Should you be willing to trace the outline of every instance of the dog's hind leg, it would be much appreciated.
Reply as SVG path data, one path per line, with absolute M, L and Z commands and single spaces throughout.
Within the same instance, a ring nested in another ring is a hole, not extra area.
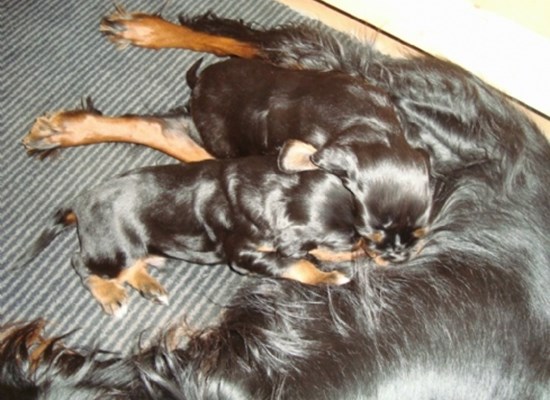
M 91 274 L 79 253 L 73 255 L 72 262 L 73 267 L 79 276 L 84 285 L 98 302 L 106 313 L 115 317 L 121 317 L 127 312 L 128 295 L 123 285 L 116 279 L 106 279 L 97 275 Z
M 99 30 L 110 40 L 118 46 L 123 48 L 129 45 L 153 49 L 170 48 L 178 48 L 211 53 L 221 56 L 235 56 L 243 58 L 255 58 L 258 50 L 251 44 L 227 37 L 191 29 L 184 26 L 169 22 L 158 16 L 141 13 L 127 13 L 122 7 L 117 7 L 116 12 L 102 19 Z
M 132 267 L 124 269 L 117 279 L 117 280 L 128 283 L 133 288 L 139 291 L 141 295 L 147 299 L 157 303 L 167 305 L 168 303 L 168 294 L 162 285 L 153 277 L 148 273 L 147 268 L 148 261 L 146 258 L 142 260 L 138 260 Z
M 284 256 L 269 246 L 262 245 L 258 246 L 241 238 L 231 237 L 225 240 L 224 246 L 231 268 L 238 272 L 250 272 L 268 276 L 278 277 L 298 281 L 305 284 L 312 285 L 320 285 L 324 284 L 335 285 L 347 284 L 350 280 L 346 275 L 341 272 L 336 270 L 328 272 L 322 271 L 313 263 L 305 259 Z
M 172 116 L 138 116 L 134 115 L 118 116 L 105 116 L 93 109 L 90 101 L 86 110 L 78 110 L 62 111 L 38 118 L 27 135 L 22 140 L 25 147 L 31 151 L 39 151 L 62 147 L 68 147 L 108 142 L 122 142 L 138 144 L 150 147 L 169 155 L 182 162 L 192 162 L 215 158 L 200 145 L 190 135 L 194 130 L 194 126 L 190 118 L 186 115 Z
M 127 312 L 128 295 L 124 286 L 126 284 L 139 291 L 142 296 L 159 304 L 168 304 L 168 294 L 162 285 L 153 277 L 147 272 L 147 264 L 156 265 L 160 263 L 158 258 L 144 258 L 137 261 L 129 267 L 122 269 L 118 276 L 111 278 L 103 278 L 90 272 L 80 254 L 75 254 L 72 259 L 72 265 L 85 286 L 99 303 L 105 312 L 116 317 L 120 317 Z

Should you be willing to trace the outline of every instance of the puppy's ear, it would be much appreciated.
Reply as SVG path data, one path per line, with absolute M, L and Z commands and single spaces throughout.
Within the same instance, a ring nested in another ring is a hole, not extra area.
M 357 163 L 356 157 L 346 148 L 332 145 L 321 149 L 311 156 L 311 162 L 321 169 L 342 178 L 353 178 L 355 167 Z
M 281 171 L 288 173 L 305 171 L 318 169 L 320 168 L 311 161 L 310 157 L 317 152 L 316 148 L 309 144 L 298 140 L 287 140 L 279 152 L 278 159 L 278 166 Z

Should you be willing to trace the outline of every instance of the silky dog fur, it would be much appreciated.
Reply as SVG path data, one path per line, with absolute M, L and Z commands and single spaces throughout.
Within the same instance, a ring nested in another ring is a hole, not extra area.
M 290 70 L 275 67 L 259 61 L 233 59 L 208 66 L 199 76 L 195 76 L 196 65 L 187 73 L 189 85 L 193 88 L 189 104 L 192 120 L 198 131 L 200 143 L 211 153 L 222 159 L 257 154 L 270 154 L 282 148 L 279 165 L 282 170 L 289 173 L 317 169 L 338 176 L 353 196 L 358 232 L 366 240 L 371 253 L 385 262 L 400 262 L 406 260 L 417 251 L 416 245 L 428 228 L 432 199 L 429 176 L 429 160 L 426 153 L 413 148 L 406 142 L 401 124 L 390 96 L 384 91 L 366 82 L 335 71 Z M 304 161 L 284 162 L 299 151 Z
M 318 26 L 292 25 L 265 31 L 209 16 L 198 20 L 181 20 L 187 26 L 235 39 L 259 49 L 257 57 L 281 67 L 338 71 L 367 80 L 390 94 L 405 126 L 408 142 L 429 152 L 435 186 L 431 228 L 419 256 L 387 269 L 355 263 L 353 279 L 347 285 L 331 287 L 307 287 L 294 282 L 266 279 L 243 287 L 232 300 L 218 326 L 190 335 L 188 341 L 175 349 L 163 343 L 130 357 L 119 357 L 79 353 L 48 341 L 45 352 L 35 352 L 37 325 L 16 326 L 3 335 L 0 357 L 2 390 L 9 396 L 36 398 L 76 397 L 81 398 L 290 399 L 548 399 L 550 388 L 550 314 L 548 290 L 550 283 L 550 201 L 550 145 L 538 129 L 500 94 L 469 73 L 449 63 L 428 57 L 395 59 L 383 55 L 368 46 Z
M 351 258 L 365 253 L 361 251 L 361 238 L 357 232 L 363 230 L 362 219 L 356 218 L 352 196 L 335 176 L 319 171 L 309 171 L 298 174 L 284 174 L 279 171 L 276 156 L 250 156 L 236 159 L 203 161 L 199 163 L 154 166 L 138 169 L 109 180 L 66 201 L 53 213 L 36 242 L 20 263 L 24 265 L 43 250 L 58 235 L 70 226 L 77 226 L 80 250 L 72 256 L 72 264 L 84 283 L 107 313 L 119 316 L 125 312 L 128 299 L 123 286 L 125 280 L 147 298 L 160 303 L 166 303 L 166 292 L 159 283 L 146 273 L 146 264 L 159 264 L 159 257 L 176 258 L 203 265 L 227 263 L 236 271 L 297 280 L 306 284 L 344 284 L 350 280 L 340 271 L 322 272 L 316 268 L 310 252 L 318 249 Z M 98 277 L 119 280 L 119 282 L 98 280 Z

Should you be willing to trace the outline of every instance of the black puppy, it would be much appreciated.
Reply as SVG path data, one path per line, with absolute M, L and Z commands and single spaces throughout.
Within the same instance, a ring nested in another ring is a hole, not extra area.
M 406 142 L 401 125 L 390 97 L 381 89 L 342 73 L 282 69 L 257 61 L 232 59 L 209 66 L 196 77 L 197 63 L 187 74 L 188 83 L 193 89 L 190 102 L 191 114 L 205 149 L 220 158 L 226 158 L 263 153 L 271 153 L 283 146 L 280 168 L 284 171 L 293 172 L 320 168 L 341 178 L 345 187 L 353 194 L 355 210 L 361 220 L 361 235 L 369 239 L 371 251 L 387 261 L 400 262 L 409 259 L 419 238 L 424 235 L 429 219 L 432 202 L 429 177 L 429 160 L 425 153 L 413 148 Z
M 298 174 L 284 174 L 278 171 L 276 158 L 259 156 L 235 160 L 214 160 L 191 164 L 148 167 L 124 174 L 78 196 L 60 208 L 30 253 L 32 258 L 67 226 L 77 224 L 81 250 L 71 261 L 85 284 L 107 313 L 117 315 L 124 313 L 127 297 L 123 284 L 127 283 L 147 298 L 166 303 L 166 290 L 146 271 L 147 264 L 158 265 L 163 256 L 177 258 L 200 264 L 229 263 L 234 270 L 292 279 L 308 284 L 344 284 L 350 280 L 342 272 L 322 272 L 311 262 L 309 252 L 324 260 L 348 260 L 363 253 L 358 247 L 362 244 L 356 231 L 363 231 L 360 219 L 354 219 L 352 197 L 335 176 L 317 170 Z

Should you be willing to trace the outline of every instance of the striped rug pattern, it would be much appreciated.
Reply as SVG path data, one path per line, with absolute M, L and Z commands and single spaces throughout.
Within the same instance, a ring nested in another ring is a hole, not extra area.
M 124 144 L 112 144 L 66 149 L 44 160 L 27 155 L 20 142 L 36 117 L 47 112 L 78 107 L 83 96 L 91 96 L 96 106 L 106 114 L 163 112 L 185 103 L 188 93 L 184 79 L 185 72 L 202 54 L 176 50 L 151 51 L 134 48 L 119 51 L 98 32 L 100 18 L 114 10 L 114 3 L 102 0 L 83 1 L 63 0 L 35 1 L 3 0 L 1 7 L 1 71 L 0 111 L 1 155 L 0 256 L 0 323 L 28 320 L 41 317 L 49 321 L 48 333 L 55 335 L 78 329 L 65 342 L 86 346 L 97 345 L 106 350 L 125 352 L 135 348 L 139 338 L 144 343 L 163 327 L 183 320 L 196 329 L 213 323 L 227 300 L 244 279 L 223 266 L 205 267 L 172 260 L 161 270 L 152 271 L 170 292 L 170 306 L 160 306 L 148 302 L 132 291 L 128 313 L 118 320 L 105 315 L 82 285 L 70 265 L 70 256 L 79 248 L 75 232 L 63 234 L 41 255 L 20 271 L 10 271 L 10 266 L 37 236 L 48 215 L 64 200 L 112 176 L 135 167 L 174 162 L 170 158 L 146 148 Z M 270 0 L 123 0 L 123 4 L 128 11 L 159 12 L 168 20 L 175 20 L 180 13 L 191 15 L 212 11 L 218 15 L 252 21 L 268 26 L 304 19 L 287 7 Z M 211 62 L 216 58 L 207 56 L 204 61 Z

